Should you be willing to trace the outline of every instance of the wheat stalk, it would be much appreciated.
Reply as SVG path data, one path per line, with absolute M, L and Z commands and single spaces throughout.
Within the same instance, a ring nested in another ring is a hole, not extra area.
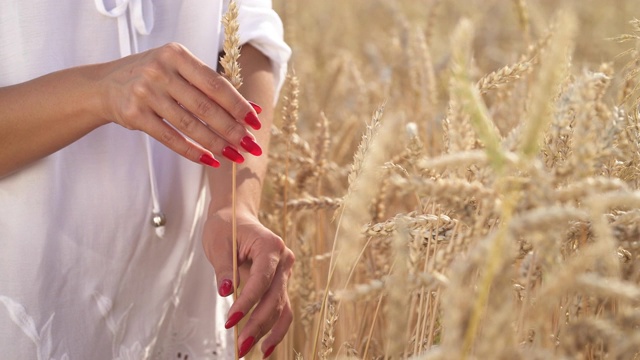
M 364 195 L 363 191 L 370 187 L 366 182 L 371 180 L 375 175 L 375 161 L 379 160 L 381 149 L 371 146 L 377 132 L 384 109 L 384 105 L 378 108 L 373 117 L 371 124 L 367 126 L 367 130 L 363 136 L 357 152 L 354 156 L 354 160 L 348 177 L 349 189 L 343 201 L 343 205 L 339 208 L 340 214 L 338 222 L 338 229 L 347 232 L 347 238 L 353 232 L 347 227 L 342 225 L 345 213 L 352 217 L 349 221 L 358 222 L 353 217 L 357 216 L 358 208 L 361 212 L 365 206 L 362 205 Z M 354 242 L 347 242 L 340 247 L 340 253 L 336 252 L 338 241 L 338 232 L 336 232 L 333 243 L 332 254 L 337 254 L 331 257 L 327 282 L 323 297 L 323 310 L 327 306 L 326 301 L 328 296 L 330 284 L 335 270 L 339 269 L 342 271 L 349 268 L 355 258 L 357 246 Z M 316 334 L 312 353 L 315 356 L 320 325 L 317 327 Z M 364 172 L 367 174 L 368 178 L 359 176 Z M 358 184 L 357 180 L 362 180 L 364 184 Z M 349 211 L 346 211 L 346 207 L 345 203 L 349 205 Z M 369 152 L 372 151 L 373 155 Z
M 530 43 L 530 18 L 526 3 L 526 0 L 514 0 L 515 5 L 517 10 L 519 24 L 523 33 L 523 37 L 526 45 Z
M 237 90 L 242 84 L 242 80 L 238 60 L 240 56 L 239 31 L 239 25 L 238 18 L 239 12 L 235 1 L 231 0 L 227 11 L 224 15 L 222 21 L 225 32 L 225 38 L 223 46 L 224 55 L 220 62 L 224 70 L 224 75 Z M 236 163 L 232 162 L 232 224 L 232 253 L 233 259 L 232 263 L 233 269 L 233 298 L 236 302 L 238 295 L 238 284 L 239 280 L 238 267 L 238 262 L 237 217 L 236 213 L 237 191 L 237 172 Z M 239 331 L 238 326 L 234 326 L 235 350 L 235 358 L 239 360 L 239 352 L 238 341 Z
M 452 41 L 455 46 L 453 49 L 452 78 L 451 85 L 452 91 L 462 103 L 462 107 L 470 117 L 470 121 L 476 131 L 478 136 L 485 146 L 488 156 L 493 167 L 499 172 L 506 163 L 505 155 L 500 143 L 501 137 L 492 121 L 476 87 L 471 84 L 470 77 L 468 71 L 471 58 L 471 42 L 473 38 L 473 27 L 470 21 L 465 19 L 460 22 L 454 33 Z

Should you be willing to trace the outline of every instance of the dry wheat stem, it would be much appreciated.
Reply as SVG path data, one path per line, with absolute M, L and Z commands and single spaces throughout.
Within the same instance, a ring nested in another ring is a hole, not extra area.
M 529 14 L 525 0 L 514 0 L 517 10 L 519 23 L 522 31 L 525 44 L 529 44 L 531 40 L 530 35 L 530 18 Z
M 223 45 L 224 55 L 220 62 L 224 70 L 224 75 L 236 89 L 240 88 L 242 81 L 238 60 L 240 56 L 238 9 L 234 0 L 230 0 L 228 10 L 223 17 L 222 21 L 225 32 L 225 40 Z M 237 256 L 238 252 L 237 227 L 236 204 L 237 193 L 236 176 L 237 172 L 236 163 L 232 161 L 232 180 L 231 184 L 232 188 L 232 256 L 233 280 L 233 300 L 236 301 L 238 296 L 238 284 L 239 280 Z M 235 358 L 239 360 L 239 348 L 238 343 L 239 331 L 238 326 L 234 326 L 235 352 Z
M 363 211 L 366 205 L 360 204 L 365 197 L 360 193 L 370 187 L 367 182 L 375 178 L 376 167 L 375 162 L 379 160 L 381 147 L 371 146 L 377 133 L 384 107 L 382 104 L 374 114 L 372 122 L 367 128 L 354 159 L 349 177 L 349 188 L 342 205 L 339 209 L 338 230 L 335 234 L 333 243 L 332 254 L 335 254 L 335 258 L 332 256 L 329 266 L 329 274 L 323 298 L 323 310 L 326 310 L 328 291 L 335 270 L 343 271 L 351 266 L 356 256 L 352 255 L 357 245 L 354 240 L 358 234 L 344 226 L 344 221 L 358 223 L 356 211 Z M 351 240 L 345 243 L 340 246 L 340 251 L 336 252 L 339 234 Z M 319 326 L 317 327 L 312 354 L 315 358 L 317 344 L 319 333 Z
M 232 249 L 233 259 L 232 263 L 233 273 L 233 300 L 236 301 L 238 296 L 238 284 L 239 280 L 238 267 L 238 261 L 237 256 L 238 252 L 237 229 L 236 204 L 237 194 L 236 188 L 237 174 L 235 161 L 232 165 L 232 236 Z M 238 326 L 234 326 L 234 335 L 236 344 L 235 349 L 235 355 L 236 359 L 239 359 L 238 341 L 239 331 Z
M 498 269 L 503 265 L 504 249 L 508 234 L 508 225 L 511 219 L 516 204 L 520 196 L 516 190 L 506 194 L 502 204 L 501 222 L 497 231 L 491 242 L 484 275 L 483 275 L 478 288 L 479 293 L 474 304 L 472 315 L 464 337 L 462 358 L 467 358 L 470 354 L 477 335 L 478 328 L 482 319 L 484 310 L 489 298 L 490 290 Z
M 373 320 L 369 329 L 369 331 L 363 354 L 363 359 L 366 359 L 368 354 L 371 342 L 372 337 L 373 339 L 373 334 L 380 309 L 381 309 L 382 301 L 384 297 L 384 294 L 380 294 L 380 295 L 376 304 L 376 307 L 373 314 Z
M 471 42 L 473 38 L 473 26 L 469 20 L 464 19 L 459 23 L 454 32 L 452 40 L 453 48 L 453 60 L 451 68 L 452 75 L 452 79 L 451 83 L 452 91 L 462 103 L 462 107 L 470 117 L 470 121 L 476 131 L 479 138 L 484 144 L 490 163 L 496 171 L 500 171 L 506 162 L 505 155 L 500 143 L 501 137 L 497 131 L 488 113 L 486 106 L 482 100 L 478 89 L 471 83 L 468 71 L 471 58 Z

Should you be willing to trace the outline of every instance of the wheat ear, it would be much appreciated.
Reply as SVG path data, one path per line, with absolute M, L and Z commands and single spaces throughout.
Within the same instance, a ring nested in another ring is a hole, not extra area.
M 562 14 L 556 23 L 558 27 L 551 42 L 547 51 L 542 55 L 541 66 L 538 79 L 531 91 L 532 97 L 529 108 L 531 111 L 521 139 L 520 153 L 526 158 L 531 158 L 537 153 L 540 147 L 540 139 L 543 133 L 550 121 L 551 117 L 549 116 L 550 102 L 557 92 L 557 89 L 563 74 L 565 67 L 558 65 L 566 63 L 567 49 L 571 49 L 573 36 L 577 25 L 574 17 L 568 14 Z
M 242 84 L 242 80 L 238 60 L 240 56 L 240 47 L 239 26 L 238 17 L 239 13 L 237 5 L 235 1 L 231 0 L 227 11 L 223 17 L 222 22 L 224 28 L 225 36 L 223 47 L 224 55 L 220 61 L 220 63 L 224 70 L 224 75 L 230 82 L 237 90 Z

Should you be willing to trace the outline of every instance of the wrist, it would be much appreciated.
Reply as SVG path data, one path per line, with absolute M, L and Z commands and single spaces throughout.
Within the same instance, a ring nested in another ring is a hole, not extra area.
M 84 73 L 84 78 L 89 85 L 87 92 L 90 96 L 85 108 L 95 127 L 99 127 L 108 124 L 113 120 L 110 114 L 109 105 L 110 94 L 109 87 L 109 82 L 107 79 L 109 71 L 109 63 L 102 64 L 97 64 L 87 65 L 83 67 Z
M 215 206 L 212 204 L 209 208 L 208 217 L 217 216 L 222 218 L 226 218 L 230 219 L 233 214 L 233 208 L 231 204 L 228 204 L 220 206 Z M 258 213 L 257 209 L 244 205 L 237 204 L 236 209 L 236 218 L 258 218 Z

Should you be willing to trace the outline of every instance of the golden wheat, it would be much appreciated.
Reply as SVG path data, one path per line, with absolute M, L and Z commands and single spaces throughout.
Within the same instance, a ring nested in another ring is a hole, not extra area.
M 263 222 L 286 238 L 298 258 L 290 290 L 296 317 L 285 344 L 277 348 L 274 359 L 459 359 L 637 358 L 640 354 L 640 142 L 640 115 L 637 111 L 640 22 L 627 17 L 640 14 L 640 3 L 624 0 L 613 6 L 575 0 L 549 1 L 513 0 L 509 6 L 493 1 L 368 1 L 302 3 L 298 0 L 276 1 L 275 5 L 284 17 L 286 38 L 293 47 L 297 82 L 289 79 L 279 108 L 281 121 L 272 128 L 273 147 L 261 214 Z

